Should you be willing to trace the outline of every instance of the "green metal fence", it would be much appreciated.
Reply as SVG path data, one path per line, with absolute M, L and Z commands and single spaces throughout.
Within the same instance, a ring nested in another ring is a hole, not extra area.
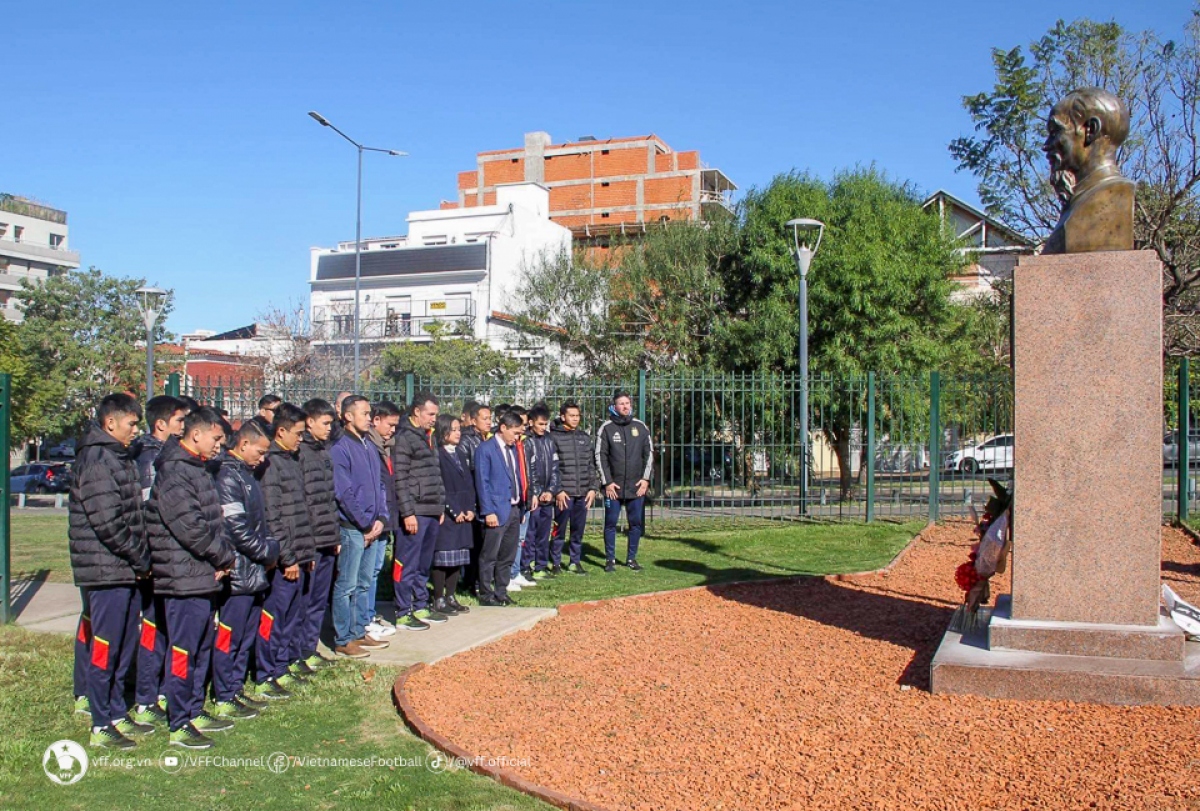
M 989 475 L 1004 478 L 1011 473 L 1012 388 L 1010 379 L 952 378 L 933 373 L 917 379 L 874 374 L 848 379 L 813 374 L 809 383 L 810 420 L 809 489 L 802 495 L 802 447 L 798 427 L 799 376 L 673 371 L 620 380 L 530 374 L 504 379 L 422 379 L 411 375 L 390 384 L 376 384 L 358 391 L 373 400 L 388 399 L 404 406 L 418 389 L 432 391 L 447 409 L 457 412 L 467 398 L 491 404 L 547 402 L 554 411 L 569 398 L 581 405 L 585 429 L 592 433 L 603 421 L 614 390 L 623 389 L 633 396 L 636 414 L 647 423 L 655 444 L 655 468 L 650 517 L 722 516 L 732 518 L 864 520 L 964 515 L 987 499 Z M 184 393 L 227 410 L 235 422 L 253 415 L 262 390 L 254 386 L 213 379 L 189 382 Z M 297 405 L 315 396 L 331 400 L 348 388 L 342 380 L 302 380 L 283 385 L 274 392 Z M 994 454 L 986 443 L 1008 442 Z

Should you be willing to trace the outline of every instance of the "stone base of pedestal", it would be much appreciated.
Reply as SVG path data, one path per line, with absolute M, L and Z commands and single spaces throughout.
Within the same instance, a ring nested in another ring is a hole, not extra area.
M 1177 705 L 1200 706 L 1200 642 L 1187 642 L 1177 627 L 1147 629 L 1143 627 L 1100 626 L 1087 630 L 1058 628 L 1034 633 L 1033 629 L 1007 627 L 1004 606 L 996 616 L 966 635 L 947 631 L 932 662 L 932 692 L 939 694 L 969 694 L 1001 699 L 1030 700 L 1064 700 L 1117 705 Z M 1001 637 L 1016 638 L 1068 651 L 1076 644 L 1075 653 L 1006 649 L 989 646 L 989 634 L 994 641 L 997 629 Z M 1172 659 L 1113 655 L 1133 654 L 1140 650 L 1160 655 L 1177 643 L 1180 655 Z M 1082 649 L 1094 650 L 1100 655 L 1080 655 Z M 1085 623 L 1061 623 L 1057 625 L 1079 626 Z
M 1012 619 L 1011 602 L 1007 594 L 998 598 L 988 626 L 988 647 L 992 650 L 1013 650 L 1064 655 L 1168 661 L 1181 661 L 1185 654 L 1185 636 L 1181 629 L 1167 617 L 1160 616 L 1157 626 L 1125 625 Z

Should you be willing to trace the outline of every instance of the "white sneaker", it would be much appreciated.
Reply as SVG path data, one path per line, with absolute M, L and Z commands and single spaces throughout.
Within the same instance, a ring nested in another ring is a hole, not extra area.
M 515 580 L 511 580 L 507 588 L 507 592 L 520 592 L 522 589 L 521 585 Z
M 530 580 L 524 577 L 524 575 L 518 575 L 517 580 L 522 587 L 532 587 L 538 585 L 537 581 Z
M 372 636 L 379 638 L 389 636 L 396 633 L 395 627 L 389 624 L 373 622 L 366 626 L 366 632 Z

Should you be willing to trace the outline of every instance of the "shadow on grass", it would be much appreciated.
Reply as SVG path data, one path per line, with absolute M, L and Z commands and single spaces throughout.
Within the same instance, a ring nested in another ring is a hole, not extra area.
M 913 650 L 913 656 L 895 682 L 924 690 L 929 690 L 931 661 L 952 617 L 954 606 L 944 601 L 930 602 L 923 599 L 912 599 L 892 593 L 878 593 L 830 582 L 819 576 L 805 577 L 785 582 L 771 582 L 765 578 L 775 577 L 758 570 L 738 567 L 715 569 L 693 561 L 679 560 L 662 560 L 656 565 L 704 576 L 704 585 L 723 598 L 766 609 L 801 617 L 863 636 Z M 762 583 L 734 584 L 734 581 L 764 579 Z

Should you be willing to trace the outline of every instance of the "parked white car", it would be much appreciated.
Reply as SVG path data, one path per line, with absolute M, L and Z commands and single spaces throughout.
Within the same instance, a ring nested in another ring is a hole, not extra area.
M 1011 470 L 1013 466 L 1013 434 L 1003 434 L 991 437 L 977 445 L 966 447 L 947 456 L 944 465 L 947 470 L 954 470 L 972 474 L 982 471 Z

